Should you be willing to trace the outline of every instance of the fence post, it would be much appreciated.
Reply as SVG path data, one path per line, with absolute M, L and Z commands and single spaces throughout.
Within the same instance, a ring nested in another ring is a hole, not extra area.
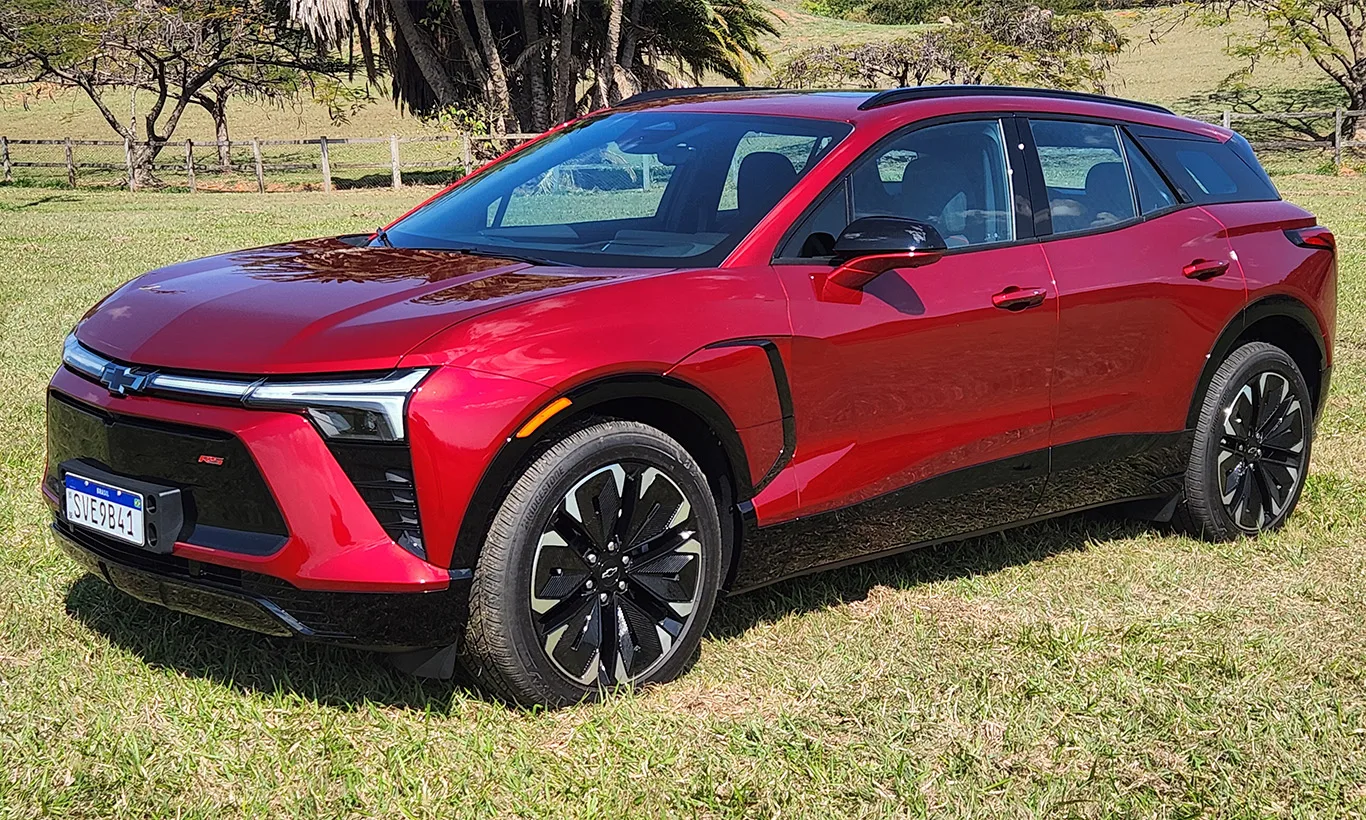
M 1334 150 L 1334 164 L 1337 171 L 1341 171 L 1343 160 L 1342 134 L 1344 121 L 1344 109 L 1340 106 L 1335 109 Z
M 1232 116 L 1232 112 L 1228 110 L 1223 112 L 1222 121 L 1223 127 L 1231 130 Z
M 642 154 L 642 169 L 643 173 L 642 190 L 646 191 L 650 191 L 652 187 L 652 182 L 651 178 L 652 166 L 651 155 L 647 154 Z
M 0 162 L 3 166 L 3 183 L 12 183 L 12 168 L 8 140 L 6 136 L 0 136 Z
M 187 139 L 185 145 L 185 158 L 187 177 L 189 190 L 192 194 L 196 192 L 196 180 L 194 167 L 193 150 L 193 139 Z
M 320 160 L 323 188 L 324 192 L 330 192 L 333 190 L 329 156 L 328 141 L 325 135 L 320 137 Z
M 473 160 L 472 141 L 472 135 L 466 134 L 463 141 L 463 163 L 462 176 L 468 176 L 472 171 Z
M 68 181 L 71 188 L 76 188 L 76 173 L 74 161 L 72 139 L 67 137 L 65 143 L 65 158 Z
M 125 156 L 128 178 L 128 188 L 131 193 L 136 191 L 135 173 L 132 153 L 132 140 L 126 137 L 124 142 Z
M 252 147 L 258 191 L 258 193 L 265 193 L 265 186 L 263 168 L 259 139 L 253 137 L 252 142 Z
M 399 144 L 396 134 L 390 136 L 391 170 L 392 186 L 394 190 L 399 190 L 402 186 L 402 181 L 400 161 Z

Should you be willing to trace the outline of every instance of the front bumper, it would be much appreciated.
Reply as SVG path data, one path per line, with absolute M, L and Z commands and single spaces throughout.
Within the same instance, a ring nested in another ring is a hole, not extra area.
M 83 569 L 137 599 L 174 610 L 269 635 L 301 638 L 346 646 L 389 651 L 400 651 L 454 644 L 459 640 L 468 612 L 468 579 L 454 579 L 446 589 L 423 592 L 375 593 L 304 590 L 273 577 L 121 545 L 70 527 L 57 515 L 52 526 L 58 544 Z

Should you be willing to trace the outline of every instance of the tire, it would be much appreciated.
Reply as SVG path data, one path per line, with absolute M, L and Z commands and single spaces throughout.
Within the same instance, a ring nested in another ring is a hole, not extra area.
M 1237 347 L 1219 367 L 1209 385 L 1202 404 L 1184 482 L 1184 500 L 1178 507 L 1175 523 L 1190 534 L 1217 541 L 1274 530 L 1283 525 L 1299 501 L 1308 467 L 1313 433 L 1313 406 L 1305 380 L 1293 359 L 1280 348 L 1260 341 Z
M 684 447 L 657 429 L 636 422 L 602 421 L 574 431 L 545 450 L 517 479 L 494 518 L 474 573 L 468 625 L 461 652 L 463 665 L 477 684 L 505 700 L 525 705 L 561 706 L 599 697 L 612 689 L 666 682 L 684 674 L 695 659 L 720 586 L 722 549 L 718 514 L 706 477 Z

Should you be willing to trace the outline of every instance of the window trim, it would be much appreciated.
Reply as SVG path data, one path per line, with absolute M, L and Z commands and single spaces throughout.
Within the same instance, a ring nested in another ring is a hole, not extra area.
M 778 254 L 793 239 L 799 228 L 825 204 L 827 198 L 842 188 L 845 199 L 846 218 L 852 219 L 852 199 L 849 188 L 852 170 L 887 145 L 911 133 L 935 126 L 960 122 L 997 122 L 1001 132 L 1012 209 L 1013 239 L 947 249 L 944 255 L 956 255 L 1037 242 L 1037 219 L 1026 151 L 1020 150 L 1016 120 L 1019 115 L 1013 112 L 962 112 L 912 122 L 884 135 L 843 167 L 836 178 L 818 193 L 781 235 L 772 252 L 769 264 L 775 266 L 835 266 L 832 257 L 783 257 Z M 1019 210 L 1021 203 L 1030 203 L 1032 212 L 1025 214 Z M 1026 173 L 1016 173 L 1021 162 Z
M 1171 130 L 1138 125 L 1117 119 L 1061 113 L 1022 113 L 1016 115 L 1025 121 L 1020 130 L 1030 138 L 1026 141 L 1031 167 L 1037 169 L 1039 182 L 1042 187 L 1042 167 L 1028 123 L 1033 120 L 1068 121 L 1112 126 L 1129 136 L 1178 198 L 1177 204 L 1146 214 L 1138 213 L 1136 217 L 1113 224 L 1064 233 L 1053 233 L 1046 187 L 1037 192 L 1034 205 L 1048 213 L 1048 232 L 1037 237 L 1040 243 L 1086 237 L 1112 232 L 1150 221 L 1186 209 L 1200 206 L 1187 198 L 1182 189 L 1172 183 L 1168 172 L 1152 158 L 1148 149 L 1134 131 L 1134 127 L 1165 131 Z M 1196 142 L 1219 142 L 1203 135 L 1172 131 Z M 1129 167 L 1125 155 L 1126 169 L 1130 176 L 1131 193 L 1136 203 L 1137 193 L 1132 181 L 1132 171 Z M 1119 141 L 1123 150 L 1123 140 Z

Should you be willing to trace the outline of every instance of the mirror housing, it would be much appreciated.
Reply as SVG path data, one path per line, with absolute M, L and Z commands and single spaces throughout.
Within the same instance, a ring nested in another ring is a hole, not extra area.
M 936 228 L 922 221 L 904 218 L 879 216 L 856 219 L 843 230 L 835 243 L 833 254 L 837 266 L 826 281 L 850 289 L 859 289 L 886 271 L 897 268 L 915 267 L 937 261 L 948 247 Z

